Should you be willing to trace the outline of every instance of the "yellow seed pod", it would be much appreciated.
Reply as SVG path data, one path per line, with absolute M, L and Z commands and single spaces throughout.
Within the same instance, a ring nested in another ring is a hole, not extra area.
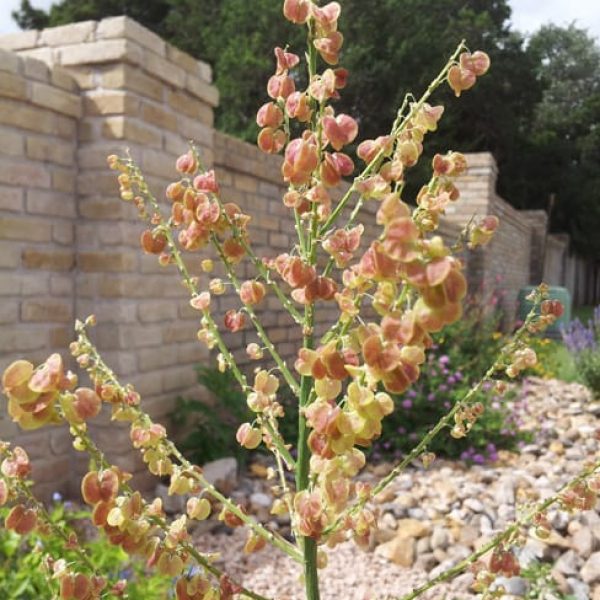
M 212 272 L 214 268 L 214 264 L 213 260 L 209 259 L 205 259 L 201 261 L 201 267 L 204 273 L 210 273 Z
M 186 507 L 188 516 L 192 519 L 200 520 L 204 520 L 208 518 L 211 512 L 211 505 L 209 501 L 205 498 L 197 498 L 193 497 L 188 500 Z

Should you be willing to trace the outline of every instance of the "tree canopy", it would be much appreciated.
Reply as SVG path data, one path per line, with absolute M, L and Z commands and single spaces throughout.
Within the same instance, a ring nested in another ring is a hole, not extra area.
M 338 108 L 359 118 L 362 139 L 386 133 L 406 92 L 420 95 L 463 37 L 471 47 L 484 49 L 492 59 L 492 73 L 457 103 L 451 101 L 451 90 L 440 90 L 434 100 L 447 106 L 438 134 L 429 141 L 428 154 L 452 149 L 464 151 L 492 151 L 500 167 L 499 193 L 518 208 L 546 208 L 550 194 L 555 194 L 558 202 L 552 216 L 552 230 L 569 231 L 578 250 L 597 257 L 600 251 L 600 158 L 600 49 L 594 39 L 577 27 L 544 26 L 528 40 L 511 28 L 509 0 L 379 0 L 376 10 L 365 10 L 364 0 L 344 0 L 341 25 L 345 38 L 342 62 L 351 74 Z M 274 67 L 273 46 L 286 44 L 300 52 L 304 43 L 300 30 L 281 18 L 280 0 L 79 0 L 59 0 L 46 12 L 33 8 L 28 0 L 23 0 L 14 18 L 22 28 L 42 28 L 71 22 L 127 14 L 183 50 L 212 64 L 222 101 L 217 111 L 217 128 L 242 138 L 254 141 L 257 131 L 255 116 L 257 108 L 266 100 L 265 84 Z

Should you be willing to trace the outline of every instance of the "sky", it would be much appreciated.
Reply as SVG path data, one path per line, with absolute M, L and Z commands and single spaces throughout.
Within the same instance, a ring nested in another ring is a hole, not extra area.
M 512 20 L 514 28 L 527 33 L 535 31 L 540 25 L 552 22 L 558 25 L 566 25 L 575 20 L 576 25 L 588 29 L 590 33 L 600 40 L 600 0 L 508 0 L 513 10 Z M 21 0 L 0 0 L 0 33 L 18 30 L 10 15 L 12 10 L 19 6 Z M 32 0 L 32 5 L 39 8 L 48 8 L 53 0 Z

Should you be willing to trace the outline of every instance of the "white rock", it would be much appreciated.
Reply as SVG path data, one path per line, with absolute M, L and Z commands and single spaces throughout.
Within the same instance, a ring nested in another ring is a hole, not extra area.
M 202 466 L 204 478 L 222 492 L 230 493 L 237 484 L 238 470 L 238 465 L 236 459 L 232 457 L 226 457 L 207 463 Z
M 447 548 L 449 544 L 449 536 L 448 531 L 440 527 L 436 527 L 433 531 L 431 538 L 431 546 L 434 550 L 439 548 L 443 550 Z
M 561 573 L 565 575 L 574 575 L 578 573 L 579 561 L 577 556 L 573 550 L 569 550 L 560 556 L 560 558 L 555 562 L 554 568 Z
M 588 559 L 583 566 L 580 573 L 582 578 L 584 582 L 589 584 L 593 583 L 600 582 L 600 552 L 594 552 Z
M 575 533 L 571 539 L 572 546 L 578 555 L 585 559 L 587 559 L 591 554 L 593 550 L 594 542 L 592 531 L 588 527 L 583 527 Z
M 479 513 L 484 512 L 485 508 L 486 508 L 483 503 L 475 498 L 468 498 L 463 501 L 463 506 L 467 508 L 473 512 Z

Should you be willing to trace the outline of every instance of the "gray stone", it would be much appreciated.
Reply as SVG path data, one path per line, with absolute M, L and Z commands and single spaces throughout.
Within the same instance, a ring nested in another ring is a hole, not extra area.
M 168 485 L 158 483 L 155 489 L 155 495 L 161 499 L 163 508 L 167 514 L 176 514 L 185 512 L 188 495 L 168 495 Z
M 506 593 L 515 596 L 523 597 L 528 592 L 528 585 L 526 580 L 520 577 L 497 577 L 494 583 L 494 589 L 500 586 L 504 587 Z
M 590 596 L 590 586 L 576 578 L 568 578 L 567 580 L 571 593 L 575 600 L 589 600 Z
M 484 504 L 480 501 L 475 498 L 466 498 L 463 503 L 463 507 L 467 508 L 473 512 L 479 513 L 484 512 L 485 508 Z
M 431 538 L 431 546 L 434 550 L 438 548 L 445 550 L 448 546 L 450 541 L 448 532 L 444 529 L 440 527 L 436 527 L 433 531 Z
M 211 484 L 221 491 L 228 494 L 236 487 L 238 476 L 238 465 L 236 459 L 232 457 L 226 457 L 209 462 L 202 466 L 204 478 Z
M 560 556 L 556 562 L 554 568 L 561 573 L 565 575 L 574 575 L 578 573 L 579 561 L 577 556 L 573 550 L 569 550 Z
M 572 547 L 579 556 L 586 559 L 591 555 L 594 545 L 594 540 L 592 532 L 589 528 L 583 527 L 573 534 L 571 541 Z
M 508 476 L 501 478 L 494 492 L 494 498 L 499 505 L 514 505 L 515 501 L 515 491 L 516 482 L 514 477 Z
M 590 584 L 600 582 L 600 552 L 595 552 L 590 556 L 581 569 L 581 577 L 585 583 Z
M 270 509 L 272 502 L 272 498 L 268 495 L 264 493 L 259 492 L 251 494 L 250 499 L 250 505 L 253 510 L 263 509 L 265 508 Z
M 416 550 L 419 555 L 427 553 L 431 551 L 431 542 L 429 537 L 423 537 L 417 541 L 416 548 Z

